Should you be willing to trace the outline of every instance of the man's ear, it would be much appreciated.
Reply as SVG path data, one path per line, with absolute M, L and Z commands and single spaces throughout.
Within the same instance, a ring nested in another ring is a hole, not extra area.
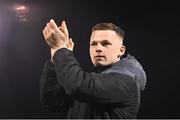
M 120 51 L 118 57 L 119 55 L 121 58 L 122 54 L 123 56 L 126 50 L 126 48 L 123 44 L 120 48 Z

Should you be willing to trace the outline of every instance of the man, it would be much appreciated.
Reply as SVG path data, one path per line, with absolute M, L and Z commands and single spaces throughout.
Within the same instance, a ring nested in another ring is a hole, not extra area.
M 54 112 L 59 112 L 62 118 L 107 118 L 105 119 L 114 118 L 136 118 L 137 113 L 140 105 L 140 90 L 144 90 L 146 82 L 146 75 L 141 65 L 134 57 L 129 54 L 125 55 L 126 48 L 123 44 L 124 32 L 118 27 L 111 23 L 101 23 L 96 25 L 92 28 L 92 32 L 90 40 L 90 54 L 92 62 L 94 65 L 94 71 L 90 73 L 83 71 L 73 54 L 73 50 L 74 44 L 72 40 L 69 36 L 68 29 L 64 20 L 59 28 L 52 18 L 47 24 L 43 31 L 44 38 L 51 49 L 51 60 L 47 61 L 43 70 L 40 81 L 41 83 L 41 101 L 44 108 Z

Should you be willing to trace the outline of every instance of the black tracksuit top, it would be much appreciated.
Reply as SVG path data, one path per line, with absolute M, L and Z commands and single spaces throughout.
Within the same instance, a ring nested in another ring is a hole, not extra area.
M 140 91 L 145 89 L 146 81 L 146 75 L 142 67 L 138 61 L 134 57 L 129 54 L 116 63 L 103 68 L 97 68 L 92 72 L 87 72 L 83 71 L 78 62 L 71 51 L 65 48 L 62 48 L 55 52 L 53 59 L 54 65 L 49 59 L 45 64 L 41 77 L 40 82 L 40 98 L 43 108 L 53 112 L 58 112 L 61 118 L 79 118 L 99 119 L 128 118 L 136 118 L 137 113 L 140 105 Z

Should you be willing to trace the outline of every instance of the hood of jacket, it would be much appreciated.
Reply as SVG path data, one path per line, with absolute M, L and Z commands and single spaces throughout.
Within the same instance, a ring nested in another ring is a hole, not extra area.
M 136 80 L 137 80 L 140 86 L 140 89 L 143 90 L 145 89 L 147 78 L 146 79 L 146 74 L 143 68 L 140 63 L 139 63 L 135 57 L 129 54 L 126 55 L 126 56 L 122 58 L 117 62 L 109 66 L 106 66 L 102 68 L 95 68 L 96 70 L 96 72 L 107 73 L 114 72 L 124 74 L 134 78 Z

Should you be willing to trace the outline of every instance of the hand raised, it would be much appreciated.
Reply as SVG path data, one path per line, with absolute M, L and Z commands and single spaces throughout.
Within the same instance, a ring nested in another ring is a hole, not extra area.
M 65 35 L 69 37 L 69 34 L 66 23 L 65 22 L 64 20 L 61 24 L 61 26 L 59 28 Z M 69 38 L 66 42 L 66 46 L 69 50 L 73 51 L 74 45 L 73 40 L 72 42 L 72 38 Z
M 68 42 L 69 38 L 69 34 L 66 26 L 64 20 L 62 23 L 61 28 L 63 28 L 62 30 L 58 28 L 54 20 L 52 19 L 51 18 L 50 22 L 48 22 L 46 26 L 43 30 L 43 34 L 46 41 L 49 46 L 53 49 L 59 49 L 63 47 L 66 47 L 66 43 Z

